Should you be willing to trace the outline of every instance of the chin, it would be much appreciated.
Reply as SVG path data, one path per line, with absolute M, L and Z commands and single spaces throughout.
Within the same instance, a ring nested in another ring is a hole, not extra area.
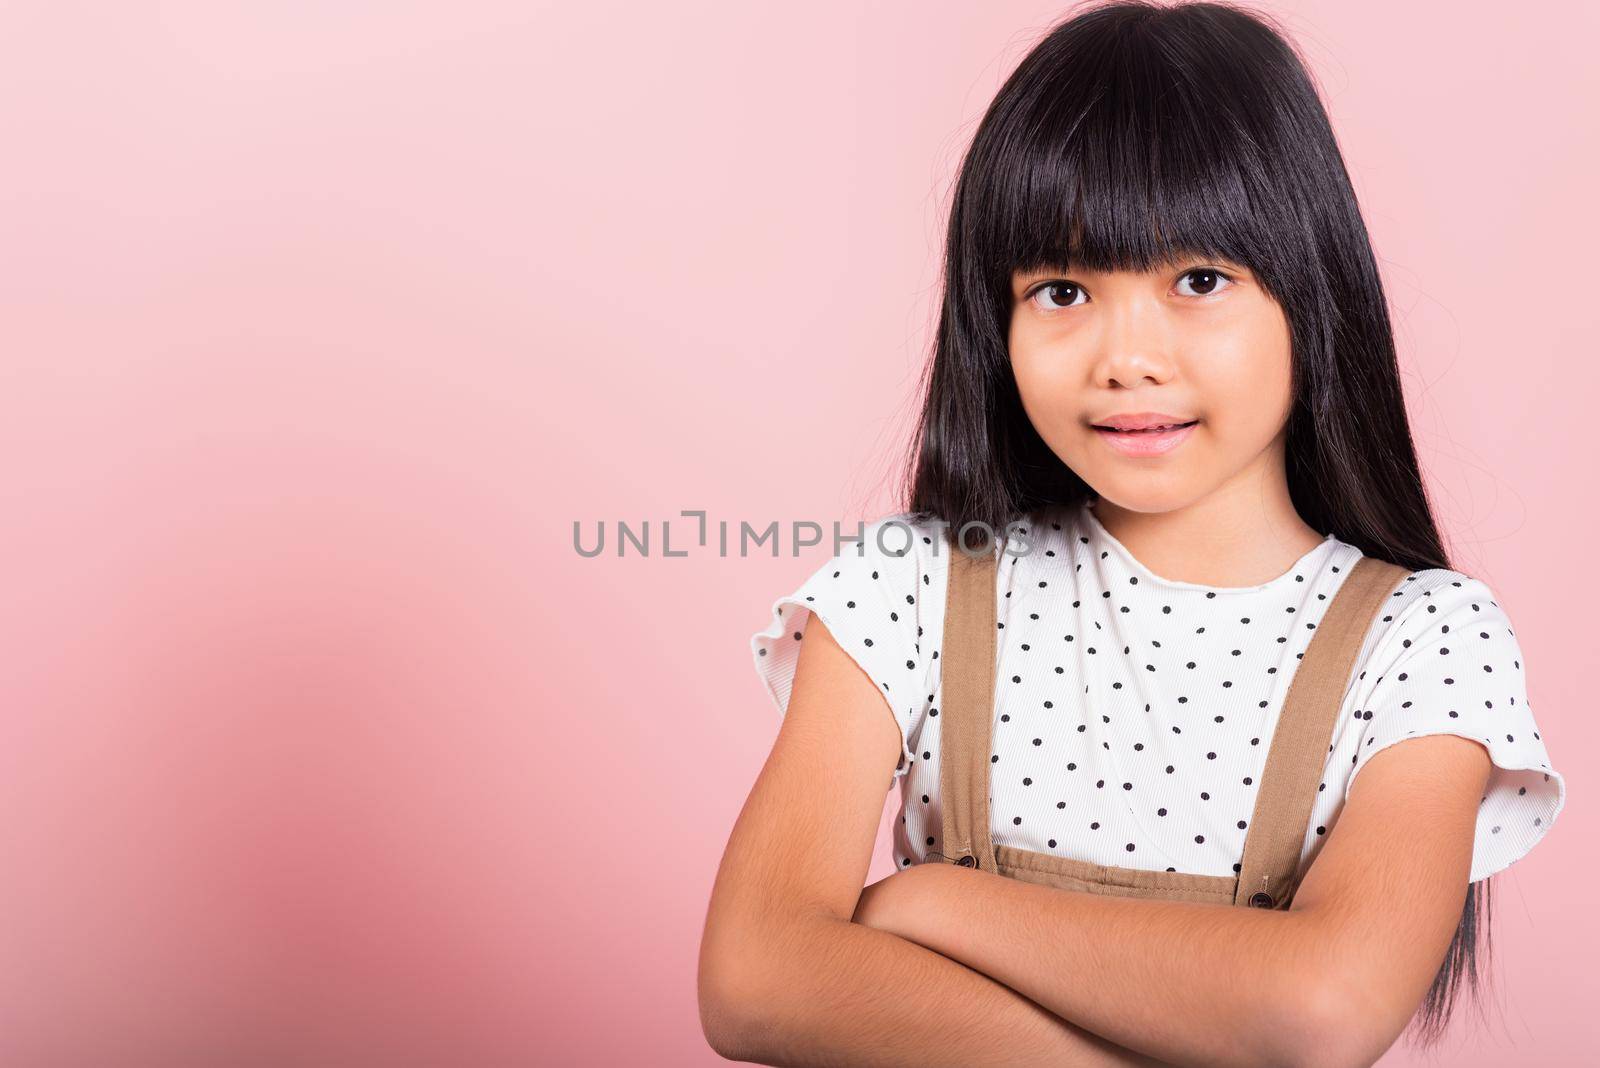
M 1121 510 L 1146 514 L 1176 512 L 1199 502 L 1218 489 L 1228 478 L 1219 457 L 1201 448 L 1205 443 L 1193 435 L 1165 456 L 1151 458 L 1118 456 L 1097 437 L 1078 458 L 1082 463 L 1070 465 L 1077 471 L 1095 495 Z
M 1211 487 L 1202 486 L 1176 472 L 1101 472 L 1084 477 L 1092 492 L 1104 501 L 1126 511 L 1149 514 L 1172 512 L 1188 506 L 1203 498 Z

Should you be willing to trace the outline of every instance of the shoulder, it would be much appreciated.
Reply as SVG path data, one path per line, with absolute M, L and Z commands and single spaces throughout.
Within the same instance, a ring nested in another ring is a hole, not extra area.
M 1399 582 L 1394 592 L 1398 602 L 1420 606 L 1420 615 L 1431 616 L 1466 608 L 1472 611 L 1502 612 L 1496 592 L 1483 580 L 1449 568 L 1429 568 L 1412 572 Z
M 1412 572 L 1399 579 L 1374 617 L 1368 644 L 1369 659 L 1403 660 L 1423 639 L 1442 638 L 1455 632 L 1463 642 L 1469 633 L 1466 628 L 1475 627 L 1478 640 L 1502 644 L 1506 640 L 1516 642 L 1512 623 L 1495 590 L 1482 579 L 1449 568 L 1430 568 Z
M 806 621 L 813 615 L 821 619 L 839 645 L 860 659 L 882 661 L 867 668 L 882 684 L 889 665 L 901 664 L 916 672 L 923 662 L 921 638 L 930 625 L 930 614 L 941 607 L 947 574 L 941 524 L 906 513 L 892 513 L 872 520 L 839 525 L 818 535 L 826 557 L 793 592 L 778 599 L 772 606 L 773 616 L 768 628 L 752 638 L 758 658 L 779 651 L 769 646 L 776 637 L 786 635 L 800 642 Z
M 808 596 L 818 599 L 838 591 L 853 592 L 912 605 L 943 581 L 943 568 L 947 553 L 943 522 L 900 512 L 838 528 L 837 534 L 824 535 L 824 545 L 831 554 L 816 570 L 806 585 L 813 588 Z
M 949 548 L 941 521 L 898 511 L 840 532 L 845 539 L 794 595 L 794 601 L 808 613 L 820 617 L 841 645 L 896 665 L 895 673 L 910 672 L 922 689 L 936 661 L 948 579 Z
M 1479 811 L 1478 848 L 1473 860 L 1473 880 L 1503 869 L 1527 851 L 1547 831 L 1564 803 L 1564 781 L 1554 767 L 1530 702 L 1523 650 L 1509 614 L 1489 583 L 1452 569 L 1421 569 L 1398 582 L 1368 635 L 1368 648 L 1347 700 L 1351 715 L 1348 745 L 1339 745 L 1348 773 L 1343 794 L 1347 799 L 1357 775 L 1379 751 L 1414 738 L 1448 733 L 1483 745 L 1493 764 Z
M 946 574 L 940 524 L 903 513 L 896 513 L 822 532 L 820 543 L 828 555 L 795 590 L 773 602 L 769 624 L 750 638 L 756 666 L 781 713 L 786 710 L 801 649 L 810 617 L 817 616 L 835 642 L 871 680 L 893 712 L 902 736 L 902 757 L 895 776 L 904 774 L 916 758 L 911 744 L 921 715 L 931 698 L 936 652 L 924 635 L 939 633 Z
M 1465 701 L 1486 689 L 1495 691 L 1502 701 L 1525 700 L 1521 680 L 1523 656 L 1511 619 L 1492 588 L 1485 581 L 1449 568 L 1431 568 L 1414 572 L 1400 579 L 1372 621 L 1361 662 L 1357 691 L 1370 693 L 1374 688 L 1424 690 L 1431 702 Z

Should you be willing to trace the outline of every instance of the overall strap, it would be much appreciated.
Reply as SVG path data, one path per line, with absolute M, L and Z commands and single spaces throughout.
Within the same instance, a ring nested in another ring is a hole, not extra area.
M 1410 571 L 1374 557 L 1361 556 L 1338 589 L 1296 669 L 1275 727 L 1243 853 L 1234 904 L 1268 908 L 1285 906 L 1292 895 L 1311 814 L 1352 669 L 1373 618 L 1382 609 L 1396 585 Z
M 940 777 L 943 855 L 946 861 L 992 872 L 996 870 L 989 822 L 990 746 L 994 700 L 998 614 L 996 600 L 998 546 L 991 544 L 987 552 L 972 557 L 949 538 L 943 547 L 950 553 L 941 658 Z

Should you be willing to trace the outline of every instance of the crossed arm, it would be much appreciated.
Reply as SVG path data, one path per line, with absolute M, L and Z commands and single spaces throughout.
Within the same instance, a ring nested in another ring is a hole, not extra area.
M 1491 768 L 1486 749 L 1464 738 L 1446 735 L 1411 738 L 1376 754 L 1355 781 L 1337 823 L 1286 911 L 1096 895 L 1026 883 L 980 870 L 930 863 L 906 869 L 864 889 L 853 920 L 904 938 L 979 971 L 1068 1021 L 1119 1045 L 1180 1065 L 1369 1066 L 1403 1031 L 1433 980 L 1456 928 L 1467 891 L 1476 811 Z
M 727 1057 L 773 1064 L 1116 1064 L 1343 1066 L 1372 1064 L 1403 1030 L 1434 977 L 1456 927 L 1468 886 L 1475 819 L 1491 763 L 1481 744 L 1454 736 L 1424 736 L 1397 743 L 1373 755 L 1358 775 L 1336 823 L 1285 912 L 1090 895 L 1017 882 L 978 870 L 921 864 L 862 889 L 884 801 L 885 777 L 900 755 L 900 736 L 882 696 L 815 618 L 809 621 L 781 733 L 734 828 L 708 906 L 698 981 L 702 1024 L 712 1047 Z

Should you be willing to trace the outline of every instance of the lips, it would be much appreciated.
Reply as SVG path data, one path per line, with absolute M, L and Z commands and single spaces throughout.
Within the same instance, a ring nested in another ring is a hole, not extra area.
M 1132 457 L 1155 457 L 1171 452 L 1190 436 L 1198 419 L 1163 429 L 1159 426 L 1154 427 L 1123 430 L 1100 426 L 1095 427 L 1096 434 L 1113 450 L 1122 455 Z
M 1098 429 L 1126 431 L 1169 429 L 1190 425 L 1199 421 L 1173 414 L 1157 412 L 1114 413 L 1091 424 Z
M 1198 420 L 1181 423 L 1164 424 L 1153 427 L 1138 428 L 1134 429 L 1115 427 L 1097 427 L 1097 429 L 1109 430 L 1117 433 L 1140 434 L 1148 434 L 1159 433 L 1194 425 Z

